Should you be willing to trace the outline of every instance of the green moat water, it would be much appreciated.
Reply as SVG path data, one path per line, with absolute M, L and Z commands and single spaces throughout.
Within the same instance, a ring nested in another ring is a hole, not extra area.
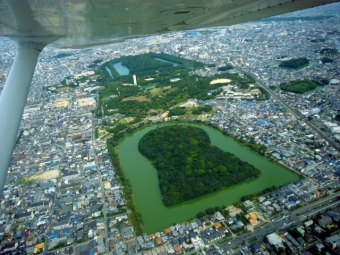
M 161 231 L 175 223 L 181 223 L 195 217 L 198 212 L 203 211 L 207 208 L 224 205 L 229 205 L 239 201 L 242 196 L 260 191 L 268 187 L 283 185 L 300 180 L 298 175 L 267 159 L 256 154 L 246 147 L 238 143 L 231 138 L 225 136 L 220 132 L 208 126 L 192 124 L 201 128 L 207 132 L 211 140 L 212 144 L 239 157 L 241 160 L 246 161 L 252 164 L 261 171 L 261 176 L 255 179 L 247 181 L 195 199 L 170 207 L 165 207 L 162 202 L 158 183 L 157 170 L 151 166 L 150 161 L 139 153 L 138 148 L 138 143 L 144 134 L 155 128 L 167 124 L 159 124 L 139 130 L 132 135 L 127 137 L 119 144 L 118 149 L 119 157 L 123 166 L 126 176 L 130 180 L 135 201 L 138 209 L 142 213 L 144 231 L 149 233 Z

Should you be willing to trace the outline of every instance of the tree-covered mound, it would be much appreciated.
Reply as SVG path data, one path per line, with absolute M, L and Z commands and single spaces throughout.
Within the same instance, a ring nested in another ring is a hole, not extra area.
M 207 66 L 205 64 L 182 58 L 165 54 L 148 53 L 135 56 L 126 56 L 106 62 L 100 66 L 96 72 L 97 77 L 95 81 L 105 88 L 99 91 L 99 104 L 95 113 L 98 118 L 104 115 L 123 114 L 128 116 L 141 117 L 147 117 L 153 114 L 161 114 L 173 107 L 190 99 L 207 100 L 212 99 L 221 92 L 222 88 L 225 84 L 216 84 L 212 87 L 209 83 L 216 79 L 230 79 L 233 84 L 254 84 L 255 80 L 250 76 L 236 73 L 226 72 L 209 77 L 202 77 L 192 72 Z M 130 75 L 119 75 L 113 64 L 120 62 L 129 69 Z M 136 75 L 138 86 L 130 86 L 133 82 L 133 75 Z
M 296 81 L 291 81 L 286 83 L 282 83 L 280 86 L 280 87 L 282 90 L 300 94 L 302 94 L 308 91 L 315 89 L 317 86 L 318 85 L 314 82 L 309 80 L 294 80 Z
M 285 61 L 282 61 L 279 65 L 279 67 L 283 68 L 298 69 L 308 65 L 309 64 L 309 60 L 306 58 L 296 58 Z
M 334 55 L 338 54 L 338 50 L 334 48 L 324 48 L 320 50 L 320 54 L 328 54 L 333 55 L 334 53 Z
M 144 135 L 140 141 L 138 146 L 141 153 L 152 161 L 158 172 L 159 184 L 163 202 L 167 206 L 174 205 L 221 189 L 244 181 L 248 179 L 260 176 L 260 171 L 250 164 L 242 161 L 232 154 L 224 151 L 215 146 L 211 145 L 209 136 L 206 132 L 199 128 L 185 125 L 173 125 L 155 129 Z
M 334 62 L 334 60 L 328 57 L 324 57 L 321 59 L 322 63 L 330 63 Z

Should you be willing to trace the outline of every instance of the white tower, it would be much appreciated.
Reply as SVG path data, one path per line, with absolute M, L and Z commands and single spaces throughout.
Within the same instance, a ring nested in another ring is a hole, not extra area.
M 137 82 L 136 75 L 133 75 L 133 81 L 135 86 L 137 86 Z

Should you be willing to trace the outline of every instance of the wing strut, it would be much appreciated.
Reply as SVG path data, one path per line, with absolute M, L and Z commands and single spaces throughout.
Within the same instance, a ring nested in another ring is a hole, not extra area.
M 11 68 L 0 98 L 0 176 L 0 195 L 2 195 L 11 158 L 11 156 L 16 144 L 17 135 L 22 115 L 26 102 L 33 75 L 39 55 L 45 45 L 27 40 L 22 41 L 17 41 L 18 49 L 15 60 Z

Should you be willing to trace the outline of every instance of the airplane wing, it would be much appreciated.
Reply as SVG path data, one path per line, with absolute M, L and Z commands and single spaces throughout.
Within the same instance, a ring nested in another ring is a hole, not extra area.
M 111 43 L 147 35 L 158 34 L 175 31 L 221 26 L 227 26 L 312 7 L 337 2 L 339 0 L 145 0 L 141 1 L 135 0 L 0 0 L 0 35 L 12 38 L 52 37 L 61 39 L 54 42 L 54 46 L 62 48 L 77 48 L 107 43 Z

